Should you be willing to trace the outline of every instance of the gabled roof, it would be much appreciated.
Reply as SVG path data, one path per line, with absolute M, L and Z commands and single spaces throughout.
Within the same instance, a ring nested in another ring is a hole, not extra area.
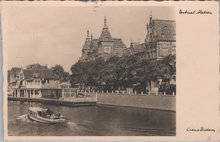
M 121 39 L 118 39 L 114 38 L 113 41 L 114 42 L 113 47 L 116 48 L 126 48 L 125 44 L 123 43 Z
M 161 20 L 153 19 L 152 21 L 154 30 L 154 34 L 158 40 L 177 40 L 175 39 L 176 31 L 176 22 L 171 20 Z
M 91 41 L 88 39 L 87 38 L 83 46 L 83 49 L 90 49 L 90 47 Z
M 92 50 L 93 49 L 94 49 L 98 47 L 98 45 L 99 39 L 93 39 L 91 42 L 91 46 L 90 44 Z
M 118 38 L 114 38 L 108 41 L 114 42 L 113 43 L 113 47 L 116 48 L 126 48 L 126 46 L 123 42 L 122 39 Z M 89 49 L 97 49 L 98 47 L 98 43 L 99 41 L 103 41 L 104 40 L 94 39 L 91 41 L 90 47 L 92 47 Z M 106 41 L 105 39 L 104 41 Z
M 34 70 L 29 70 L 25 69 L 23 70 L 24 76 L 25 79 L 29 79 L 33 78 L 33 76 Z
M 56 80 L 60 79 L 55 75 L 54 75 L 52 71 L 48 69 L 38 70 L 32 70 L 24 69 L 23 71 L 24 75 L 25 80 L 26 79 L 30 79 L 34 78 L 34 74 L 37 74 L 38 76 L 38 78 L 52 79 Z
M 14 67 L 9 71 L 14 73 L 15 73 L 15 74 L 20 72 L 21 70 L 22 69 L 18 67 Z
M 124 54 L 124 55 L 128 55 L 134 53 L 135 54 L 143 52 L 145 52 L 145 43 L 140 43 L 142 44 L 134 44 L 132 49 L 132 47 L 126 48 L 123 50 Z

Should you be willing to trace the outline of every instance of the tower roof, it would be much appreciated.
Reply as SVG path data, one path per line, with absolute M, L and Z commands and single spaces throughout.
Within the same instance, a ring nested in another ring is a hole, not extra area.
M 102 32 L 99 39 L 102 40 L 111 40 L 112 38 L 111 34 L 110 34 L 107 24 L 107 20 L 105 16 L 104 22 L 104 26 L 102 30 Z
M 87 36 L 85 42 L 83 46 L 83 49 L 89 49 L 91 42 L 89 35 L 89 30 L 87 30 Z
M 156 37 L 157 35 L 157 39 L 160 40 L 175 40 L 176 27 L 175 23 L 176 25 L 175 21 L 169 20 L 159 20 L 155 19 L 154 21 L 153 19 L 154 33 Z

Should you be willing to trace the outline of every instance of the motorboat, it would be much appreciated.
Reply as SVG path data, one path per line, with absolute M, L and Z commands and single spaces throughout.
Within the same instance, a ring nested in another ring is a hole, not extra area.
M 57 113 L 58 114 L 53 113 L 50 109 L 46 108 L 45 109 L 40 107 L 29 107 L 28 116 L 28 118 L 32 120 L 37 122 L 50 124 L 65 123 L 69 121 L 62 115 L 63 114 Z

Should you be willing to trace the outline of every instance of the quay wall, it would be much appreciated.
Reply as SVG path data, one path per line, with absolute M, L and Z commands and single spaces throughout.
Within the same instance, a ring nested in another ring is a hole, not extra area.
M 74 102 L 61 100 L 55 99 L 39 98 L 24 98 L 16 97 L 18 98 L 14 97 L 8 97 L 8 100 L 12 101 L 16 101 L 31 102 L 46 103 L 54 104 L 58 105 L 69 106 L 92 106 L 96 105 L 96 101 L 90 101 L 78 102 L 80 101 Z
M 59 105 L 72 106 L 81 106 L 100 105 L 118 106 L 125 107 L 145 108 L 147 109 L 165 110 L 168 111 L 176 111 L 176 96 L 160 95 L 137 95 L 131 94 L 133 95 L 123 94 L 117 94 L 113 93 L 113 94 L 102 93 L 98 93 L 97 96 L 97 102 L 93 100 L 94 101 L 75 102 L 75 103 L 68 101 L 52 99 L 40 98 L 20 98 L 8 97 L 8 100 L 17 101 L 27 101 L 31 102 L 50 103 Z M 91 95 L 93 95 L 92 92 Z
M 132 107 L 143 108 L 152 109 L 163 110 L 172 111 L 176 111 L 176 96 L 160 95 L 138 95 L 112 94 L 107 94 L 101 93 L 103 94 L 98 94 L 97 99 L 97 104 L 100 105 L 104 105 L 121 106 Z

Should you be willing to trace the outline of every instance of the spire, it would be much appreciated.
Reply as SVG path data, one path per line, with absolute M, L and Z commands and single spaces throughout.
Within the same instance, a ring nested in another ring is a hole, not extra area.
M 133 48 L 133 41 L 131 37 L 130 47 Z
M 107 20 L 105 16 L 104 21 L 104 26 L 102 30 L 102 32 L 99 39 L 102 40 L 111 40 L 112 38 L 107 25 Z
M 105 15 L 104 22 L 104 28 L 107 28 L 107 20 Z
M 89 38 L 89 29 L 87 29 L 87 38 Z
M 89 49 L 90 44 L 91 42 L 89 33 L 89 29 L 87 29 L 87 35 L 84 45 L 83 44 L 83 49 Z
M 150 19 L 149 23 L 151 23 L 152 19 L 152 11 L 150 12 L 149 21 Z

